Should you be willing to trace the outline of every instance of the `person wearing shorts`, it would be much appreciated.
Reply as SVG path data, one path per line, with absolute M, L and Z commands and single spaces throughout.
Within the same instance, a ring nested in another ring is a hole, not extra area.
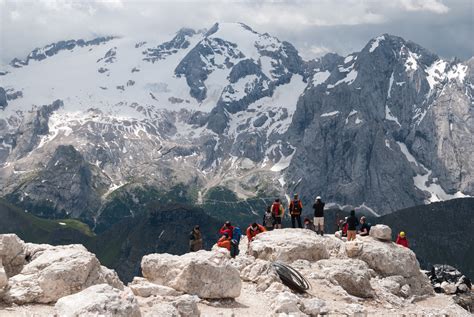
M 314 204 L 313 203 L 314 215 L 314 225 L 316 228 L 318 233 L 322 236 L 324 235 L 324 209 L 325 203 L 323 202 L 322 201 L 320 196 L 317 196 L 317 197 Z

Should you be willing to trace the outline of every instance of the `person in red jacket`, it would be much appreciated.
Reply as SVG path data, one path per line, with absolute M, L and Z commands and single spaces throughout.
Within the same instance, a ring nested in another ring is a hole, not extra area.
M 256 223 L 254 223 L 248 227 L 246 231 L 247 239 L 248 237 L 248 242 L 250 243 L 257 234 L 267 231 L 265 227 Z
M 398 236 L 397 235 L 396 244 L 397 244 L 401 245 L 407 248 L 409 248 L 409 244 L 407 239 L 406 236 L 405 232 L 401 231 L 403 232 L 400 232 Z
M 218 240 L 217 245 L 218 247 L 225 248 L 229 251 L 231 250 L 231 239 L 227 233 L 224 233 L 222 237 Z
M 223 234 L 227 233 L 231 240 L 232 238 L 234 228 L 231 224 L 230 221 L 226 221 L 219 231 L 220 236 L 221 235 L 225 235 Z

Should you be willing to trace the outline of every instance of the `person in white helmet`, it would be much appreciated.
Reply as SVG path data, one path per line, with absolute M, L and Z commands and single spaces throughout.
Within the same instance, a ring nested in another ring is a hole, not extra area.
M 317 196 L 316 199 L 315 203 L 313 204 L 314 214 L 314 225 L 317 229 L 317 234 L 318 232 L 321 236 L 324 235 L 324 209 L 325 203 L 323 202 L 322 201 L 320 196 Z

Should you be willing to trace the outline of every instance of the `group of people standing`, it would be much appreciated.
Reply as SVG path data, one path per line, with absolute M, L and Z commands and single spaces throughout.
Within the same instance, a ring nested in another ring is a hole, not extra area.
M 302 223 L 301 216 L 302 218 L 303 204 L 296 193 L 290 202 L 288 208 L 291 219 L 292 228 L 300 228 L 313 229 L 322 235 L 324 234 L 324 209 L 325 203 L 322 201 L 320 196 L 317 197 L 313 205 L 314 213 L 314 222 L 307 218 L 304 219 L 304 223 Z M 285 208 L 277 197 L 271 206 L 268 206 L 263 218 L 263 225 L 267 230 L 280 229 L 282 228 L 282 220 L 285 214 Z
M 291 219 L 292 228 L 304 228 L 314 231 L 322 236 L 324 235 L 324 210 L 325 204 L 318 195 L 313 205 L 314 215 L 313 220 L 305 216 L 303 223 L 301 219 L 303 208 L 303 204 L 296 193 L 290 202 L 288 208 Z M 261 225 L 257 223 L 252 223 L 245 231 L 249 244 L 259 234 L 263 232 L 282 228 L 282 220 L 285 215 L 285 208 L 278 197 L 265 211 Z M 366 236 L 370 234 L 371 225 L 363 215 L 359 220 L 355 214 L 355 210 L 351 210 L 349 216 L 337 223 L 338 230 L 335 235 L 341 238 L 346 236 L 348 241 L 355 240 L 357 233 L 361 236 Z M 230 221 L 226 221 L 219 231 L 220 237 L 217 243 L 218 247 L 226 248 L 233 258 L 239 254 L 239 246 L 242 233 L 240 227 L 231 225 Z M 194 252 L 203 248 L 203 241 L 199 226 L 195 226 L 190 234 L 190 251 Z M 397 238 L 396 243 L 404 246 L 409 247 L 405 232 L 401 231 Z

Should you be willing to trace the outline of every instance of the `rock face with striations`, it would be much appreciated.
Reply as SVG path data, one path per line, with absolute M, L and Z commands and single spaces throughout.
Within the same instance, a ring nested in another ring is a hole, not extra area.
M 280 234 L 268 232 L 257 235 L 254 240 L 250 245 L 249 253 L 256 258 L 263 259 L 269 261 L 283 261 L 289 263 L 297 259 L 302 259 L 310 261 L 317 261 L 323 259 L 328 259 L 330 255 L 330 251 L 325 244 L 325 239 L 308 230 L 302 230 L 283 229 L 277 230 Z
M 151 254 L 143 257 L 141 265 L 143 276 L 151 282 L 171 287 L 178 291 L 198 296 L 202 298 L 234 298 L 239 296 L 241 291 L 241 281 L 239 271 L 231 265 L 226 254 L 221 252 L 203 251 L 199 251 L 194 253 L 190 253 L 180 256 L 165 254 Z
M 75 293 L 95 284 L 106 283 L 118 288 L 123 288 L 123 285 L 114 271 L 110 270 L 105 267 L 101 266 L 95 255 L 89 252 L 81 245 L 54 246 L 44 245 L 23 244 L 22 254 L 25 261 L 18 266 L 15 266 L 13 272 L 21 271 L 9 277 L 8 284 L 3 298 L 5 302 L 18 304 L 33 303 L 50 303 L 55 302 L 60 298 Z
M 103 316 L 132 317 L 140 317 L 141 315 L 137 301 L 134 296 L 129 290 L 125 291 L 114 288 L 107 284 L 100 284 L 89 287 L 78 293 L 63 297 L 56 302 L 55 308 L 59 316 L 70 317 Z

